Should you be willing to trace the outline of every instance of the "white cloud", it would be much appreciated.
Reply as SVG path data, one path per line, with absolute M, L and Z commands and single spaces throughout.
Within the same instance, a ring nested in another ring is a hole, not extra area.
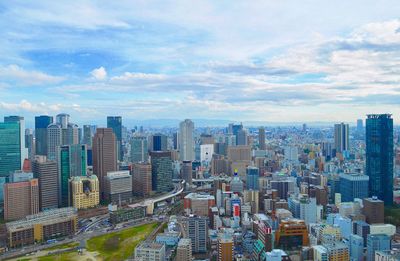
M 90 73 L 95 80 L 105 80 L 107 77 L 107 73 L 105 68 L 104 67 L 101 67 L 97 68 L 91 71 Z
M 13 64 L 6 66 L 0 66 L 0 79 L 3 81 L 10 81 L 18 84 L 22 84 L 28 86 L 32 85 L 53 84 L 58 83 L 64 80 L 64 77 L 54 76 L 42 72 L 31 70 L 26 70 L 17 65 Z

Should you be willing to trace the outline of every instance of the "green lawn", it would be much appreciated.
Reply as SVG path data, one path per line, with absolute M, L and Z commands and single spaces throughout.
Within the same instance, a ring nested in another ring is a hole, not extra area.
M 88 251 L 100 253 L 104 260 L 122 260 L 126 259 L 132 255 L 137 244 L 144 240 L 158 225 L 158 223 L 153 223 L 126 229 L 119 232 L 116 232 L 89 239 L 86 246 Z
M 391 207 L 385 207 L 385 214 L 384 212 L 385 219 L 385 223 L 389 223 L 394 225 L 397 226 L 395 227 L 400 226 L 400 207 L 398 206 L 393 206 Z

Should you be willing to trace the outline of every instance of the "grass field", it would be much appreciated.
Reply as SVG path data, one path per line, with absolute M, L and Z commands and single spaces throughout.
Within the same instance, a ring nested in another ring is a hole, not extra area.
M 92 238 L 87 241 L 87 250 L 93 252 L 97 252 L 106 260 L 123 260 L 127 258 L 132 255 L 137 244 L 146 238 L 158 225 L 158 223 L 153 223 L 131 228 L 118 232 L 111 233 L 97 237 Z

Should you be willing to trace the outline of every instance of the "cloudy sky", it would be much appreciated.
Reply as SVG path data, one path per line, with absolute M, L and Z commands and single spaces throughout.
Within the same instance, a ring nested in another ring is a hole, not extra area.
M 396 121 L 400 120 L 400 5 L 399 0 L 277 1 L 273 0 L 253 1 L 166 1 L 4 1 L 0 5 L 0 115 L 19 114 L 29 118 L 39 114 L 70 113 L 76 122 L 88 122 L 92 119 L 102 119 L 107 115 L 119 115 L 132 119 L 226 119 L 238 121 L 300 122 L 323 121 L 344 121 L 353 122 L 369 113 L 392 113 Z

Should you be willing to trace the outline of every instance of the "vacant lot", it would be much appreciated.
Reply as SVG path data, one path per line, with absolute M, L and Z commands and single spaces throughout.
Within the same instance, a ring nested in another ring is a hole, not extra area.
M 110 233 L 102 236 L 92 238 L 87 241 L 87 251 L 99 253 L 101 257 L 105 260 L 123 260 L 127 258 L 132 255 L 137 244 L 146 238 L 158 225 L 157 223 L 153 223 L 144 225 L 127 229 L 119 232 Z

